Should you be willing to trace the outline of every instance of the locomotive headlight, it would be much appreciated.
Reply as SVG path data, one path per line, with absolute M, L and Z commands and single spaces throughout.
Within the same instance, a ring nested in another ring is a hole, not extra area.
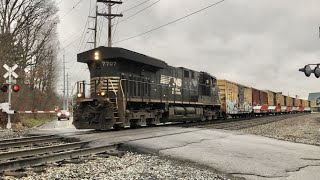
M 101 96 L 105 96 L 106 94 L 105 90 L 104 92 L 103 90 L 101 93 Z
M 66 112 L 66 116 L 70 116 L 70 113 L 68 112 Z
M 77 96 L 79 98 L 83 97 L 82 96 L 82 93 L 78 93 Z
M 94 55 L 94 60 L 100 60 L 100 53 L 99 52 L 95 52 Z
M 61 115 L 60 111 L 58 114 L 57 112 L 57 116 L 61 116 Z

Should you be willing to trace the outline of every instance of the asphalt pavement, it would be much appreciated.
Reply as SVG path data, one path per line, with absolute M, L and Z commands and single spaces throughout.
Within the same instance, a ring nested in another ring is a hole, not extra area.
M 77 130 L 71 127 L 60 125 L 64 122 L 59 122 L 50 125 L 57 128 L 43 128 L 36 133 L 41 134 L 57 134 L 65 136 L 78 138 L 84 141 L 90 141 L 92 146 L 114 143 L 122 143 L 121 148 L 142 153 L 153 153 L 177 159 L 194 162 L 211 167 L 220 171 L 249 179 L 287 179 L 291 180 L 306 179 L 320 179 L 320 147 L 310 145 L 295 143 L 242 133 L 222 130 L 194 128 L 166 127 L 161 127 L 134 129 L 119 131 L 98 132 L 90 130 Z

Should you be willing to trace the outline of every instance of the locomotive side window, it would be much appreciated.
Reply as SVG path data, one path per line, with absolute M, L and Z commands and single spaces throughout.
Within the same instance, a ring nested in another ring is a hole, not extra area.
M 130 96 L 134 96 L 135 94 L 134 95 L 135 91 L 135 88 L 134 84 L 135 84 L 133 79 L 131 75 L 129 78 L 129 82 Z
M 138 88 L 137 92 L 138 92 L 137 96 L 141 96 L 141 80 L 138 76 L 136 79 L 137 83 L 137 90 Z
M 189 78 L 189 71 L 184 71 L 184 76 L 185 78 Z
M 135 77 L 133 78 L 134 84 L 134 94 L 132 95 L 137 96 L 137 78 Z
M 194 72 L 192 70 L 191 74 L 191 78 L 194 79 Z

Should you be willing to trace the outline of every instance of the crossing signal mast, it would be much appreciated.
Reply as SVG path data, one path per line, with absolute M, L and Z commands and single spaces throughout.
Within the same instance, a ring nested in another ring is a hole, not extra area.
M 19 91 L 20 87 L 16 84 L 16 80 L 14 79 L 18 78 L 18 75 L 13 71 L 19 66 L 15 64 L 13 67 L 10 67 L 6 64 L 2 66 L 7 70 L 7 72 L 3 77 L 8 79 L 5 84 L 2 84 L 0 89 L 1 89 L 2 92 L 7 92 L 8 90 L 8 103 L 6 103 L 6 109 L 9 111 L 7 112 L 8 116 L 7 129 L 11 129 L 11 117 L 10 115 L 14 113 L 11 109 L 11 93 L 12 91 L 17 92 Z
M 103 3 L 108 7 L 107 11 L 109 12 L 105 13 L 99 13 L 98 10 L 98 6 L 96 6 L 96 16 L 94 17 L 89 17 L 91 18 L 95 18 L 95 27 L 93 28 L 89 28 L 90 30 L 94 30 L 94 42 L 88 42 L 94 44 L 94 48 L 96 48 L 97 44 L 97 20 L 98 16 L 102 16 L 107 18 L 108 20 L 108 47 L 112 47 L 112 19 L 116 17 L 121 17 L 124 15 L 120 14 L 112 14 L 112 6 L 117 5 L 115 4 L 120 4 L 124 3 L 122 1 L 108 0 L 97 0 L 97 3 Z

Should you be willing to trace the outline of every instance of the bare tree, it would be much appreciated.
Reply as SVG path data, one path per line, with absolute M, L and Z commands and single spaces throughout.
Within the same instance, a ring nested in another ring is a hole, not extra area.
M 24 106 L 38 108 L 44 105 L 48 106 L 55 102 L 51 99 L 56 96 L 54 91 L 55 85 L 58 49 L 59 43 L 57 39 L 57 27 L 58 19 L 57 14 L 58 8 L 53 0 L 2 0 L 0 4 L 0 74 L 5 74 L 2 65 L 6 63 L 10 65 L 18 64 L 20 68 L 19 75 L 22 77 L 21 82 L 29 82 L 29 85 L 23 85 L 28 95 L 20 93 L 21 94 L 15 94 L 17 97 L 14 104 L 23 106 L 18 102 L 24 100 Z

